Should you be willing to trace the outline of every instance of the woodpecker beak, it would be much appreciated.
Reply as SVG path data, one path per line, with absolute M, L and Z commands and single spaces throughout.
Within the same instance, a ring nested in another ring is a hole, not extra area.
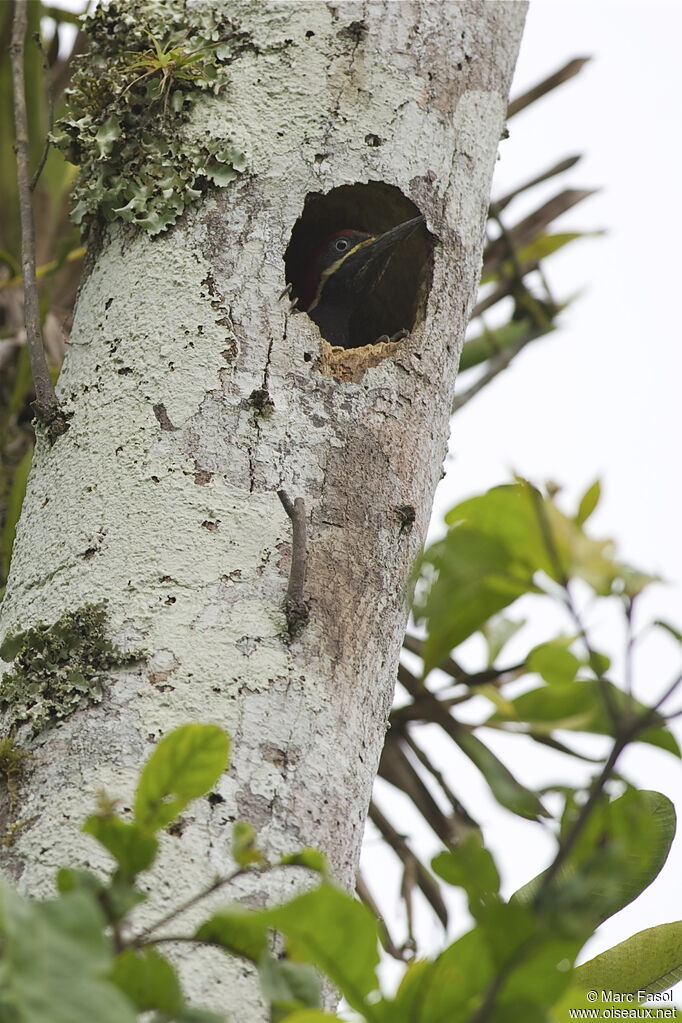
M 396 250 L 425 220 L 421 215 L 401 224 L 376 237 L 361 242 L 327 272 L 324 288 L 325 297 L 332 290 L 341 290 L 360 296 L 373 289 L 379 282 Z

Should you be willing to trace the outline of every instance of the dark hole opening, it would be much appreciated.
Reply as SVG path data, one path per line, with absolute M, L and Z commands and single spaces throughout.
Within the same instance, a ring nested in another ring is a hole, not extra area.
M 372 249 L 374 240 L 402 224 L 420 217 L 421 210 L 396 187 L 379 181 L 340 186 L 326 194 L 310 193 L 306 198 L 303 213 L 294 226 L 284 258 L 286 283 L 298 311 L 308 313 L 330 344 L 350 348 L 356 348 L 411 331 L 423 317 L 431 281 L 434 238 L 421 222 Z

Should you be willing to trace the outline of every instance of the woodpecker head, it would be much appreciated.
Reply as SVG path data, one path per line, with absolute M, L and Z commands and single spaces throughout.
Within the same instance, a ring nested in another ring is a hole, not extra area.
M 317 324 L 323 337 L 331 344 L 346 347 L 357 347 L 368 343 L 354 325 L 375 296 L 375 291 L 397 249 L 423 222 L 423 215 L 401 224 L 378 236 L 352 229 L 343 229 L 327 237 L 312 255 L 301 282 L 299 304 Z

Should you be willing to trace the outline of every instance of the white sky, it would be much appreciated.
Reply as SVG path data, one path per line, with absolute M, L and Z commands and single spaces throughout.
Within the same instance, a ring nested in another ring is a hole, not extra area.
M 584 152 L 584 160 L 566 176 L 565 186 L 602 188 L 600 192 L 559 221 L 561 229 L 607 229 L 606 237 L 576 242 L 545 265 L 556 297 L 564 298 L 584 289 L 584 293 L 562 317 L 563 329 L 530 348 L 456 418 L 447 475 L 437 493 L 433 535 L 445 510 L 461 498 L 506 480 L 512 470 L 539 481 L 552 478 L 565 484 L 569 507 L 595 477 L 601 476 L 606 495 L 593 521 L 594 532 L 616 537 L 626 561 L 659 573 L 678 585 L 658 588 L 646 602 L 641 620 L 662 616 L 681 626 L 682 547 L 679 542 L 682 489 L 676 455 L 681 437 L 682 338 L 676 306 L 680 274 L 681 93 L 679 75 L 682 4 L 585 2 L 538 0 L 531 5 L 512 95 L 519 94 L 573 57 L 591 55 L 595 59 L 579 76 L 510 121 L 511 138 L 501 144 L 494 190 L 499 195 L 569 154 Z M 545 867 L 553 847 L 540 830 L 496 808 L 474 769 L 442 743 L 461 796 L 484 822 L 486 837 L 502 868 L 508 892 Z M 682 916 L 680 839 L 663 872 L 638 901 L 602 927 L 587 949 L 587 958 L 648 926 Z M 491 743 L 524 782 L 534 785 L 561 777 L 578 781 L 585 773 L 535 746 L 494 736 Z M 640 745 L 625 757 L 621 766 L 638 784 L 665 792 L 682 808 L 679 764 L 666 754 Z M 644 701 L 665 686 L 682 660 L 669 642 L 646 651 L 637 676 Z M 364 862 L 376 876 L 396 881 L 392 863 L 370 836 Z M 418 930 L 433 950 L 443 945 L 441 934 L 423 917 Z M 616 626 L 607 620 L 599 624 L 603 648 L 618 640 Z M 423 828 L 414 845 L 426 855 L 438 848 Z M 408 806 L 392 799 L 405 831 L 412 816 Z M 531 196 L 538 205 L 557 184 Z M 59 6 L 80 7 L 74 0 L 60 0 Z M 540 638 L 547 622 L 535 627 Z M 439 748 L 436 736 L 428 749 Z

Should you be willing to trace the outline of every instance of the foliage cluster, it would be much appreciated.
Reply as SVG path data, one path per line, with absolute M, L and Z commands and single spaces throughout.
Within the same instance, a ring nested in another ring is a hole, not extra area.
M 182 9 L 140 0 L 99 4 L 83 23 L 91 43 L 87 58 L 77 59 L 67 113 L 59 120 L 55 141 L 80 168 L 72 217 L 78 223 L 98 213 L 105 221 L 121 219 L 156 235 L 175 222 L 189 203 L 198 198 L 209 183 L 224 186 L 246 168 L 246 159 L 227 134 L 196 139 L 183 130 L 195 101 L 203 92 L 217 93 L 227 85 L 226 66 L 253 46 L 249 38 L 211 4 Z
M 565 1023 L 572 1008 L 587 1005 L 586 991 L 597 986 L 642 1000 L 657 996 L 682 973 L 678 954 L 682 923 L 657 929 L 656 942 L 647 931 L 574 970 L 574 958 L 596 925 L 629 901 L 651 882 L 664 860 L 674 831 L 674 815 L 666 797 L 628 787 L 617 799 L 602 795 L 559 877 L 539 876 L 507 902 L 500 895 L 497 867 L 477 834 L 435 857 L 432 868 L 446 883 L 465 889 L 474 926 L 435 958 L 412 963 L 394 996 L 381 993 L 378 982 L 379 944 L 378 924 L 367 909 L 329 882 L 322 856 L 313 850 L 300 850 L 270 863 L 258 848 L 253 831 L 245 822 L 235 828 L 232 852 L 236 869 L 143 928 L 132 912 L 148 898 L 138 880 L 157 860 L 160 832 L 171 824 L 191 801 L 207 793 L 227 767 L 229 738 L 216 726 L 193 724 L 178 728 L 160 741 L 140 775 L 130 820 L 122 818 L 106 796 L 82 828 L 112 856 L 115 867 L 104 877 L 82 869 L 60 868 L 57 877 L 58 897 L 47 900 L 25 900 L 4 883 L 0 888 L 0 1016 L 16 1023 L 133 1023 L 141 1014 L 157 1023 L 220 1023 L 224 1016 L 187 1005 L 176 970 L 159 947 L 181 943 L 216 947 L 256 969 L 272 1023 L 329 1023 L 342 1017 L 323 1011 L 319 972 L 340 990 L 359 1019 L 371 1023 L 501 1023 L 522 1019 L 531 1023 Z M 175 921 L 189 908 L 248 873 L 304 869 L 307 891 L 282 905 L 257 911 L 226 905 L 186 932 Z M 568 797 L 561 830 L 570 829 L 576 807 Z M 272 933 L 283 936 L 283 950 L 276 954 Z

